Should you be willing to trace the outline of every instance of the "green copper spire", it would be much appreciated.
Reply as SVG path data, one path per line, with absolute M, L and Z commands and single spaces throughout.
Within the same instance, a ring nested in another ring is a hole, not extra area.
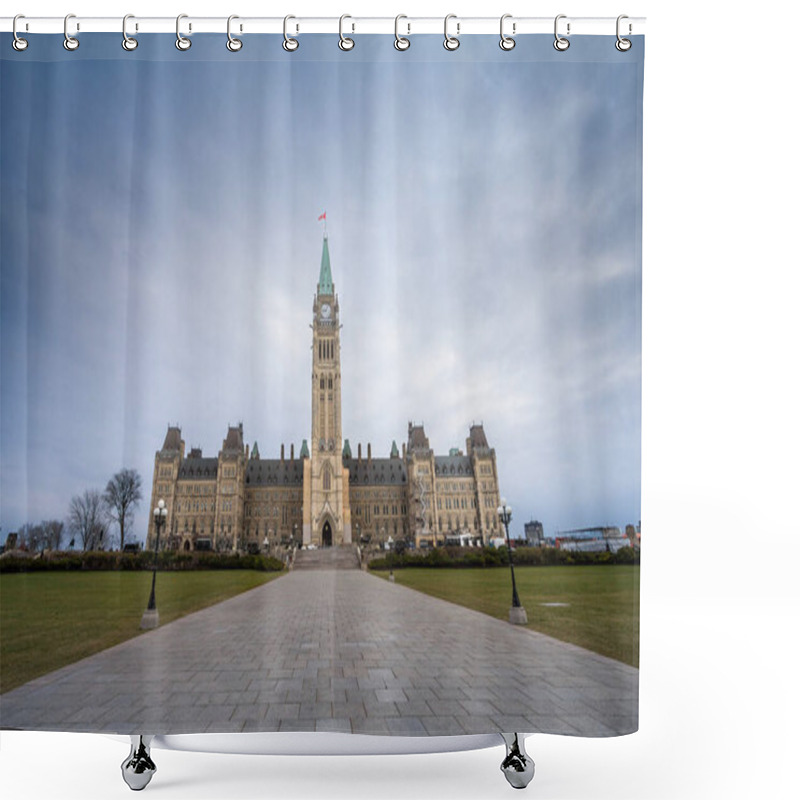
M 352 453 L 349 441 L 349 439 L 345 439 L 342 455 L 343 459 L 352 459 Z
M 251 455 L 251 459 L 255 459 L 257 460 L 260 458 L 257 441 L 255 441 Z
M 309 458 L 309 451 L 307 441 L 306 439 L 303 439 L 300 454 L 301 459 Z
M 392 458 L 397 458 L 399 457 L 399 453 L 397 445 L 395 440 L 392 441 L 392 446 L 390 456 Z
M 323 247 L 321 265 L 318 286 L 318 295 L 333 295 L 333 285 L 328 247 L 327 234 L 323 239 Z

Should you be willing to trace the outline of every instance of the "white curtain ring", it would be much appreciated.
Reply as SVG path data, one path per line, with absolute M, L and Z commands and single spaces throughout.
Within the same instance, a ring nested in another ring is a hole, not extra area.
M 444 40 L 443 44 L 444 48 L 451 52 L 456 50 L 460 46 L 460 42 L 457 36 L 450 36 L 448 32 L 448 24 L 450 19 L 457 19 L 457 14 L 449 14 L 445 17 L 444 24 Z M 458 31 L 458 24 L 457 29 Z
M 345 51 L 349 51 L 353 49 L 355 44 L 354 40 L 351 38 L 343 36 L 343 23 L 345 19 L 353 19 L 349 14 L 343 14 L 339 20 L 339 40 L 338 45 L 341 50 Z
M 400 19 L 407 19 L 407 16 L 400 14 L 395 19 L 395 36 L 394 47 L 399 51 L 406 51 L 411 45 L 410 39 L 399 35 L 399 23 Z M 407 22 L 408 34 L 410 34 L 410 26 Z
M 233 52 L 237 52 L 242 49 L 243 43 L 241 39 L 233 37 L 231 31 L 231 21 L 240 18 L 236 15 L 232 15 L 228 17 L 227 28 L 227 39 L 226 46 L 229 51 Z
M 182 36 L 180 29 L 180 25 L 181 19 L 188 18 L 188 14 L 179 14 L 176 19 L 176 38 L 175 47 L 181 51 L 186 51 L 191 47 L 192 43 L 189 38 Z
M 507 51 L 514 49 L 516 42 L 512 36 L 507 36 L 504 32 L 504 24 L 506 19 L 512 19 L 512 14 L 503 14 L 500 19 L 500 40 L 499 45 L 502 50 Z M 512 31 L 515 31 L 515 24 L 512 24 Z
M 19 14 L 13 17 L 12 30 L 13 35 L 12 46 L 16 51 L 21 52 L 27 49 L 29 42 L 25 39 L 19 36 L 17 32 L 17 21 L 26 17 L 23 15 Z
M 128 14 L 123 17 L 122 26 L 122 35 L 123 37 L 121 45 L 126 51 L 132 51 L 136 49 L 139 43 L 136 38 L 128 36 L 127 31 L 127 23 L 128 19 L 136 18 L 132 14 Z
M 620 33 L 620 24 L 623 19 L 628 19 L 628 15 L 621 15 L 617 18 L 616 25 L 616 36 L 617 40 L 615 44 L 616 49 L 621 52 L 626 52 L 631 49 L 632 45 L 631 39 L 623 38 Z M 630 31 L 630 24 L 629 26 L 629 33 Z
M 287 28 L 289 20 L 297 18 L 292 15 L 288 15 L 284 18 L 283 29 L 283 34 L 284 40 L 282 44 L 283 49 L 289 52 L 293 52 L 299 48 L 299 40 L 289 36 Z
M 64 38 L 63 47 L 69 51 L 75 51 L 79 46 L 79 40 L 75 37 L 70 36 L 68 30 L 68 23 L 71 18 L 76 18 L 76 14 L 66 14 L 64 21 Z
M 554 44 L 554 48 L 560 52 L 566 51 L 570 45 L 569 39 L 561 36 L 560 35 L 558 30 L 559 20 L 568 18 L 566 14 L 560 14 L 555 17 L 554 26 L 554 33 L 555 39 Z M 570 32 L 570 23 L 567 23 L 567 36 Z

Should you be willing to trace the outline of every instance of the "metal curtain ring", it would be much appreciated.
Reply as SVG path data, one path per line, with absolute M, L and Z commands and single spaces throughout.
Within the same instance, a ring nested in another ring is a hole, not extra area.
M 343 23 L 345 19 L 352 19 L 351 15 L 345 14 L 339 18 L 339 40 L 338 45 L 341 50 L 345 51 L 349 51 L 353 49 L 355 44 L 354 39 L 344 36 L 343 31 Z M 354 24 L 353 29 L 354 31 Z
M 127 35 L 127 20 L 130 19 L 135 18 L 133 14 L 128 14 L 123 17 L 122 26 L 122 35 L 123 37 L 121 45 L 127 51 L 134 51 L 138 46 L 138 40 Z
M 69 35 L 68 28 L 68 23 L 71 18 L 76 18 L 76 14 L 66 14 L 64 22 L 64 38 L 63 47 L 69 51 L 75 51 L 79 46 L 79 40 L 76 38 Z
M 227 28 L 227 39 L 226 46 L 229 51 L 233 52 L 237 52 L 242 49 L 243 44 L 242 40 L 232 36 L 231 31 L 231 21 L 240 18 L 236 15 L 232 15 L 228 17 Z
M 27 40 L 18 36 L 17 29 L 17 21 L 26 17 L 24 15 L 18 14 L 13 18 L 12 29 L 13 36 L 12 45 L 16 51 L 23 51 L 27 48 L 29 44 Z
M 182 51 L 186 51 L 191 47 L 192 43 L 189 38 L 182 36 L 180 29 L 180 25 L 181 19 L 188 18 L 188 14 L 179 14 L 176 19 L 176 40 L 175 44 L 176 48 Z
M 404 51 L 408 49 L 411 43 L 409 38 L 399 36 L 399 19 L 407 19 L 407 15 L 398 15 L 395 19 L 395 36 L 394 47 L 399 51 Z M 407 22 L 408 34 L 410 34 L 410 26 Z
M 569 39 L 561 36 L 560 35 L 558 30 L 559 20 L 567 18 L 567 15 L 560 14 L 555 17 L 554 26 L 554 32 L 555 38 L 554 45 L 555 49 L 561 52 L 566 51 L 570 45 Z M 567 36 L 570 32 L 570 23 L 567 23 Z
M 626 52 L 631 49 L 632 43 L 630 39 L 621 37 L 620 32 L 620 24 L 623 19 L 628 19 L 628 15 L 621 15 L 617 18 L 616 25 L 616 34 L 617 40 L 615 44 L 616 49 L 621 52 Z M 629 34 L 631 29 L 629 24 Z
M 284 40 L 282 44 L 284 50 L 291 52 L 295 51 L 299 46 L 299 39 L 288 36 L 287 27 L 289 19 L 295 19 L 294 15 L 288 15 L 284 18 L 283 31 Z
M 509 51 L 515 47 L 516 43 L 515 39 L 511 36 L 507 36 L 504 32 L 504 23 L 506 19 L 512 18 L 512 14 L 503 14 L 500 19 L 500 40 L 499 45 L 502 50 Z M 512 32 L 515 32 L 515 22 L 512 25 Z
M 448 32 L 448 23 L 450 19 L 458 18 L 456 14 L 449 14 L 445 17 L 444 24 L 444 39 L 443 46 L 449 51 L 455 51 L 460 46 L 460 42 L 457 36 L 450 36 Z M 459 26 L 457 23 L 457 33 Z

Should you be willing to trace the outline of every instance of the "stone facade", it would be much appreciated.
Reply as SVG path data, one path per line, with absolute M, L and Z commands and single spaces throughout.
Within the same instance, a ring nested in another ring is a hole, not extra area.
M 434 454 L 422 425 L 409 422 L 407 441 L 400 452 L 393 441 L 389 457 L 372 458 L 372 444 L 367 444 L 365 456 L 359 443 L 355 456 L 342 430 L 339 302 L 332 279 L 327 237 L 324 241 L 319 281 L 313 304 L 311 386 L 311 443 L 304 439 L 297 457 L 291 444 L 288 458 L 282 444 L 280 459 L 261 459 L 257 443 L 246 446 L 242 424 L 231 426 L 216 457 L 204 457 L 200 449 L 192 449 L 187 456 L 179 427 L 169 426 L 162 448 L 155 455 L 147 548 L 156 546 L 152 512 L 159 499 L 164 499 L 170 514 L 160 547 L 183 550 L 262 551 L 273 546 L 296 544 L 324 546 L 356 542 L 378 544 L 405 539 L 423 547 L 443 543 L 448 534 L 467 534 L 472 540 L 484 542 L 501 534 L 496 512 L 500 498 L 495 450 L 489 446 L 482 424 L 471 425 L 465 451 L 453 448 L 446 457 Z

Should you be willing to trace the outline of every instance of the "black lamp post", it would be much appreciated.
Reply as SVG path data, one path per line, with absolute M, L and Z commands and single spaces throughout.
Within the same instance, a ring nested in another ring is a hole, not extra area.
M 513 557 L 509 534 L 509 524 L 511 520 L 512 512 L 511 507 L 507 505 L 505 498 L 502 498 L 500 507 L 498 507 L 497 512 L 505 531 L 512 582 L 512 605 L 509 612 L 509 621 L 513 624 L 527 624 L 527 616 L 525 611 L 520 602 L 517 591 L 513 562 Z
M 144 629 L 149 629 L 157 627 L 159 623 L 159 617 L 156 602 L 155 591 L 157 567 L 157 559 L 160 541 L 160 533 L 162 528 L 166 522 L 167 512 L 166 506 L 164 500 L 160 499 L 153 513 L 155 528 L 156 526 L 156 540 L 151 589 L 148 605 L 146 610 L 143 615 L 141 622 L 140 627 Z

